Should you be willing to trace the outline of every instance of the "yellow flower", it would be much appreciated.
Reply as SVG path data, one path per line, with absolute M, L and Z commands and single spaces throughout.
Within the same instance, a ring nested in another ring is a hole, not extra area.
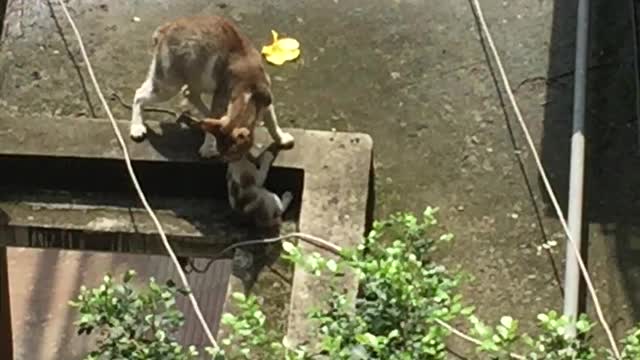
M 263 46 L 262 50 L 262 54 L 264 54 L 267 61 L 275 65 L 282 65 L 284 62 L 296 59 L 300 54 L 300 45 L 298 41 L 292 38 L 283 38 L 279 39 L 276 31 L 272 30 L 273 42 L 269 45 Z

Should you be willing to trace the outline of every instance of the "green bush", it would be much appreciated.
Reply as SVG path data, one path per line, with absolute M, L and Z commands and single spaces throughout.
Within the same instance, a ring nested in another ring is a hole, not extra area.
M 583 314 L 576 323 L 578 337 L 569 336 L 567 330 L 570 320 L 552 311 L 538 315 L 537 332 L 534 336 L 519 333 L 519 321 L 504 315 L 496 326 L 485 325 L 474 313 L 473 307 L 464 306 L 458 291 L 462 276 L 433 261 L 432 255 L 438 244 L 449 241 L 454 237 L 450 234 L 436 235 L 436 209 L 427 208 L 420 218 L 408 213 L 395 214 L 387 220 L 376 222 L 364 243 L 356 249 L 345 249 L 339 258 L 327 258 L 317 253 L 306 254 L 297 246 L 288 242 L 283 243 L 286 258 L 315 275 L 329 275 L 331 289 L 324 308 L 310 311 L 310 318 L 317 323 L 317 333 L 312 335 L 317 341 L 313 349 L 289 343 L 283 335 L 267 328 L 264 315 L 256 297 L 235 293 L 232 298 L 238 310 L 236 314 L 224 314 L 222 321 L 229 331 L 220 349 L 206 349 L 215 359 L 266 359 L 307 360 L 322 355 L 338 360 L 379 360 L 447 359 L 445 342 L 451 334 L 449 323 L 466 319 L 470 326 L 467 339 L 476 343 L 478 355 L 491 359 L 566 360 L 616 359 L 609 350 L 593 347 L 591 333 L 595 325 Z M 121 285 L 115 285 L 109 275 L 98 289 L 82 289 L 78 301 L 72 304 L 80 310 L 79 333 L 101 329 L 101 337 L 97 349 L 86 359 L 193 359 L 197 349 L 181 347 L 172 336 L 183 323 L 182 315 L 175 309 L 175 295 L 179 292 L 172 283 L 161 287 L 152 280 L 146 290 L 137 293 L 130 286 L 131 273 L 127 273 Z M 640 329 L 634 327 L 622 342 L 621 360 L 640 360 Z M 360 285 L 358 297 L 353 301 L 338 284 L 347 271 L 357 276 Z
M 194 346 L 184 347 L 177 342 L 173 335 L 184 324 L 184 318 L 181 312 L 176 309 L 176 293 L 180 292 L 172 282 L 161 285 L 150 279 L 148 286 L 140 291 L 135 290 L 131 285 L 131 281 L 135 276 L 135 272 L 129 271 L 124 275 L 122 284 L 115 283 L 110 275 L 105 275 L 102 285 L 93 289 L 87 289 L 83 286 L 76 301 L 69 304 L 79 311 L 80 317 L 76 324 L 79 335 L 98 332 L 97 349 L 86 356 L 85 360 L 110 359 L 134 360 L 151 359 L 163 359 L 186 360 L 195 359 L 199 353 Z

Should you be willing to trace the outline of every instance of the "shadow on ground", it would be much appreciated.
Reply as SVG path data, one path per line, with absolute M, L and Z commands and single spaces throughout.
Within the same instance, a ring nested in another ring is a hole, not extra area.
M 640 251 L 640 170 L 640 159 L 637 154 L 638 146 L 637 120 L 635 112 L 636 89 L 634 84 L 633 43 L 629 1 L 612 2 L 605 0 L 592 0 L 587 105 L 587 140 L 585 196 L 585 236 L 590 237 L 588 256 L 595 282 L 609 309 L 609 321 L 617 323 L 625 316 L 620 308 L 630 305 L 634 321 L 640 320 L 640 265 L 637 261 Z M 554 1 L 554 6 L 548 75 L 545 81 L 547 90 L 542 141 L 542 158 L 565 215 L 567 210 L 570 154 L 570 139 L 572 132 L 573 79 L 577 1 Z M 546 215 L 555 216 L 549 197 L 545 197 Z M 617 266 L 619 274 L 611 273 Z

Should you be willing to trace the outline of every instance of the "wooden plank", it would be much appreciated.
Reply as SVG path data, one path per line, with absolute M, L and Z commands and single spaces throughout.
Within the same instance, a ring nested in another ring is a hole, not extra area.
M 13 342 L 12 329 L 11 314 L 10 297 L 8 272 L 7 251 L 7 247 L 0 247 L 0 353 L 3 359 L 13 359 Z

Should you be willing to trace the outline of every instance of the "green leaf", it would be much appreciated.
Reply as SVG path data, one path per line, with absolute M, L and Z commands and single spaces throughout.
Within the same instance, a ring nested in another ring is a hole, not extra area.
M 356 339 L 360 344 L 369 346 L 375 348 L 379 347 L 378 346 L 378 341 L 377 337 L 370 333 L 367 332 L 363 334 L 358 334 L 356 335 Z
M 338 265 L 337 264 L 333 259 L 329 259 L 326 263 L 326 266 L 328 270 L 335 273 L 337 270 Z
M 160 341 L 164 341 L 166 337 L 166 335 L 164 331 L 162 330 L 157 330 L 155 334 L 156 339 Z
M 466 307 L 461 310 L 461 314 L 464 316 L 468 316 L 472 314 L 475 310 L 475 307 L 473 306 L 470 306 Z
M 292 254 L 296 253 L 298 249 L 297 248 L 295 245 L 290 242 L 286 241 L 283 241 L 282 243 L 282 247 L 284 251 L 290 254 Z
M 591 327 L 591 325 L 588 320 L 582 319 L 576 322 L 576 329 L 581 333 L 585 333 L 589 331 Z
M 232 297 L 235 301 L 243 303 L 247 300 L 245 295 L 242 293 L 238 292 L 234 292 L 233 294 L 232 292 Z
M 513 325 L 513 318 L 509 316 L 502 316 L 500 320 L 500 324 L 504 326 L 505 328 L 510 329 Z
M 497 325 L 496 330 L 501 338 L 503 339 L 507 339 L 509 336 L 509 330 L 503 326 L 498 326 Z

